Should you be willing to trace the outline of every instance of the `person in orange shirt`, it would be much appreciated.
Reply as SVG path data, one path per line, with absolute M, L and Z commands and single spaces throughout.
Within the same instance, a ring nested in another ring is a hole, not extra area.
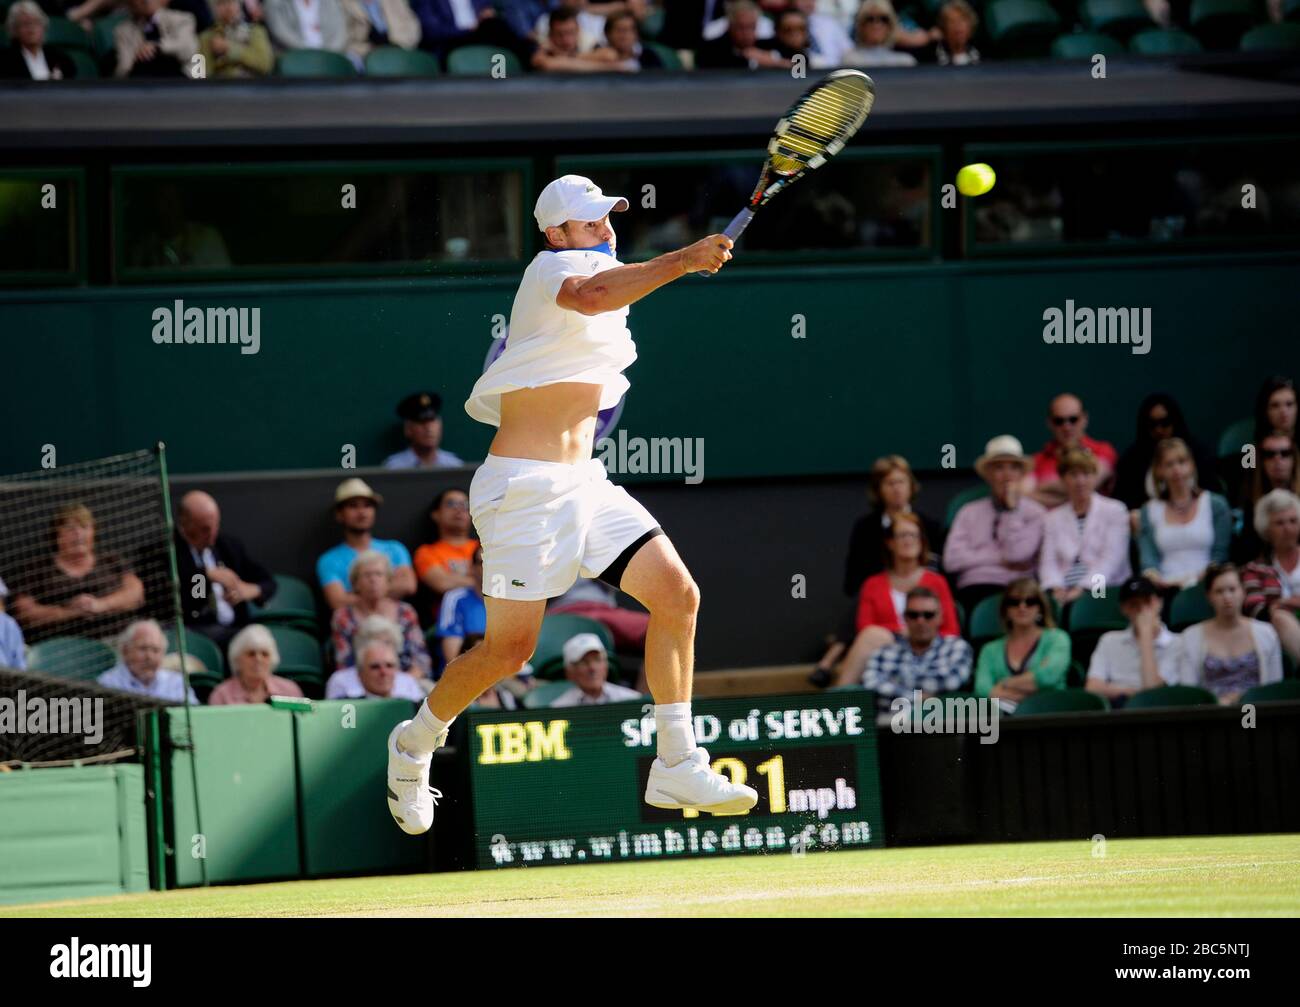
M 429 511 L 433 541 L 418 547 L 412 560 L 417 577 L 435 595 L 433 611 L 436 617 L 441 596 L 453 588 L 475 586 L 476 582 L 471 573 L 472 559 L 479 546 L 478 540 L 472 537 L 468 493 L 461 488 L 449 488 L 442 491 L 434 498 Z

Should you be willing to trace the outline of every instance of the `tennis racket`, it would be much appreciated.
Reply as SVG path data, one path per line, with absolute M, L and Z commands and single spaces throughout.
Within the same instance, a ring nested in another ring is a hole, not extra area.
M 724 234 L 734 242 L 751 222 L 757 210 L 784 189 L 837 154 L 864 123 L 874 104 L 875 90 L 872 79 L 858 70 L 842 69 L 831 73 L 807 90 L 779 120 L 767 149 L 767 158 L 748 206 L 735 216 L 725 229 Z M 700 271 L 699 275 L 710 276 L 708 271 Z

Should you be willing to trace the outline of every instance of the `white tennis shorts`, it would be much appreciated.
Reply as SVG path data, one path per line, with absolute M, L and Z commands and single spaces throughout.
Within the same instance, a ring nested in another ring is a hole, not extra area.
M 652 515 L 622 487 L 611 484 L 601 460 L 594 458 L 577 465 L 488 455 L 475 473 L 469 491 L 471 516 L 480 538 L 483 554 L 483 592 L 488 597 L 517 600 L 540 600 L 560 596 L 580 577 L 597 578 L 631 545 L 658 527 Z

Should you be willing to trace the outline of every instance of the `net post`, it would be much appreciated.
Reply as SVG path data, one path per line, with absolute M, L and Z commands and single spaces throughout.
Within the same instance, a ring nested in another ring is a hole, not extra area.
M 175 533 L 164 442 L 160 440 L 156 445 L 163 506 L 177 644 L 184 686 L 183 694 L 185 710 L 186 729 L 189 742 L 189 756 L 191 783 L 194 796 L 195 827 L 199 836 L 203 836 L 197 770 L 197 755 L 192 724 L 190 696 L 192 691 L 188 667 L 182 606 L 180 596 L 179 570 L 175 544 Z M 199 859 L 201 886 L 206 888 L 209 883 L 206 861 L 206 839 L 204 839 L 203 855 Z

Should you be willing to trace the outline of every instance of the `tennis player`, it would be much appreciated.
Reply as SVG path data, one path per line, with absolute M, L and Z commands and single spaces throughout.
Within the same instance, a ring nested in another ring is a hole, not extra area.
M 598 578 L 638 599 L 650 613 L 644 661 L 654 703 L 658 753 L 649 772 L 645 801 L 655 807 L 735 814 L 754 807 L 758 793 L 712 770 L 707 753 L 696 745 L 690 705 L 698 589 L 672 544 L 647 510 L 623 489 L 610 483 L 600 460 L 592 457 L 598 411 L 616 405 L 630 386 L 622 372 L 637 358 L 627 323 L 630 305 L 666 284 L 695 271 L 717 272 L 731 257 L 732 241 L 720 233 L 643 263 L 619 264 L 610 213 L 629 209 L 625 198 L 606 195 L 588 178 L 568 174 L 549 183 L 538 198 L 534 214 L 548 246 L 526 268 L 514 300 L 506 348 L 476 383 L 465 407 L 471 418 L 499 428 L 470 486 L 470 509 L 482 543 L 486 630 L 482 643 L 452 661 L 414 719 L 399 724 L 389 737 L 388 804 L 395 821 L 411 835 L 430 829 L 439 792 L 428 787 L 431 754 L 445 742 L 451 721 L 490 686 L 517 673 L 534 652 L 547 600 L 565 592 L 579 576 Z

